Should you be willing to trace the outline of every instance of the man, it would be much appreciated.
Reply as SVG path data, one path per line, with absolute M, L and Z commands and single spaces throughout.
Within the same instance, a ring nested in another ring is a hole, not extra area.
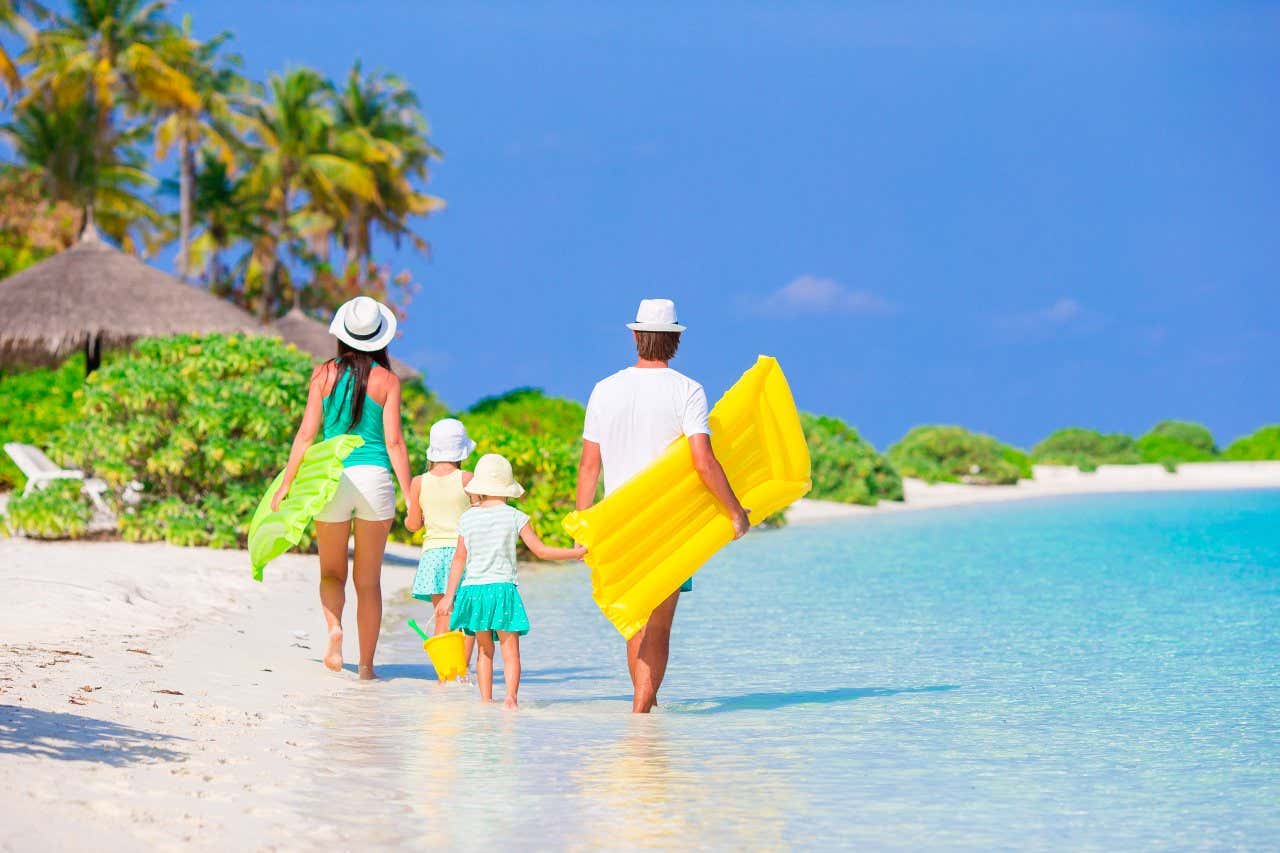
M 685 327 L 676 322 L 675 303 L 666 299 L 645 299 L 640 303 L 635 322 L 626 325 L 633 331 L 638 356 L 635 364 L 604 379 L 595 386 L 587 406 L 582 457 L 578 477 L 576 501 L 578 510 L 593 505 L 602 469 L 606 495 L 649 466 L 681 434 L 689 438 L 694 466 L 703 482 L 724 507 L 732 521 L 736 540 L 749 530 L 748 514 L 736 497 L 711 447 L 706 394 L 701 385 L 669 367 Z M 633 687 L 633 712 L 648 713 L 654 706 L 667 667 L 671 629 L 680 592 L 692 589 L 691 578 L 653 611 L 645 627 L 628 640 L 628 664 Z

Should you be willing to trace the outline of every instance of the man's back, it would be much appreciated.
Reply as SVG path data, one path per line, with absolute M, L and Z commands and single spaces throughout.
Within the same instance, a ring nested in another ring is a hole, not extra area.
M 595 386 L 588 403 L 583 437 L 600 445 L 606 493 L 612 492 L 628 479 L 643 470 L 681 435 L 709 434 L 707 398 L 701 384 L 670 368 L 629 367 L 604 379 Z

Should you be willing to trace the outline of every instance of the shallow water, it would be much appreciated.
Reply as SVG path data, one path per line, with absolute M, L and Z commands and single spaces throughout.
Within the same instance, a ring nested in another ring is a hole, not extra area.
M 322 798 L 329 775 L 378 793 L 343 824 L 363 840 L 472 847 L 504 843 L 575 848 L 651 846 L 764 847 L 849 845 L 956 847 L 1276 847 L 1280 836 L 1280 491 L 1091 497 L 875 517 L 751 536 L 717 556 L 679 605 L 673 658 L 659 714 L 632 717 L 622 642 L 592 604 L 582 568 L 550 566 L 523 577 L 522 590 L 534 629 L 523 645 L 525 675 L 518 714 L 479 705 L 472 687 L 437 684 L 403 618 L 427 608 L 407 601 L 392 605 L 379 658 L 385 683 L 345 690 L 325 718 L 336 762 L 319 769 L 314 791 L 297 793 L 297 809 L 332 809 Z

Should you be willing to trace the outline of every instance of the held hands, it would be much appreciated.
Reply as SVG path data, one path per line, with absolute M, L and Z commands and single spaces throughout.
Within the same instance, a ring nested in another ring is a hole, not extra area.
M 435 614 L 437 619 L 448 617 L 454 605 L 454 595 L 450 594 L 446 594 L 437 604 L 435 610 Z
M 733 517 L 732 521 L 735 540 L 739 539 L 747 533 L 750 529 L 749 510 L 745 508 L 740 508 L 740 512 Z

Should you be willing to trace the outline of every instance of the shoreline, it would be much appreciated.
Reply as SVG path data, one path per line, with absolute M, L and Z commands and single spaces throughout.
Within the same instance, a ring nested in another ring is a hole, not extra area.
M 1034 478 L 1011 485 L 981 485 L 957 483 L 928 483 L 914 478 L 904 478 L 904 499 L 900 501 L 881 501 L 873 506 L 803 498 L 785 512 L 789 524 L 816 524 L 862 517 L 872 513 L 903 512 L 1080 495 L 1268 489 L 1280 489 L 1280 461 L 1256 462 L 1211 462 L 1182 464 L 1174 474 L 1157 465 L 1102 465 L 1095 472 L 1085 473 L 1068 466 L 1033 466 Z

